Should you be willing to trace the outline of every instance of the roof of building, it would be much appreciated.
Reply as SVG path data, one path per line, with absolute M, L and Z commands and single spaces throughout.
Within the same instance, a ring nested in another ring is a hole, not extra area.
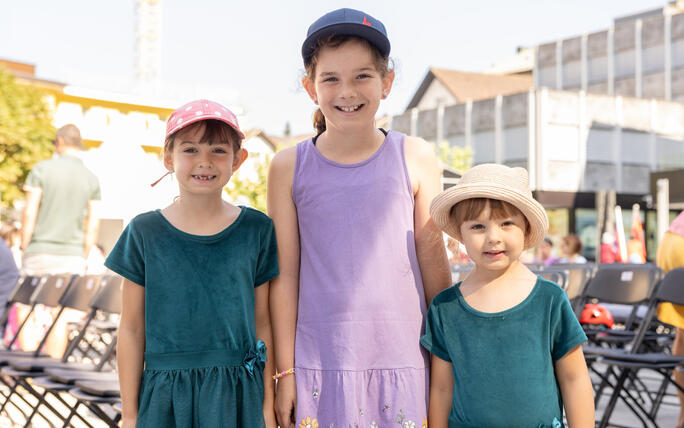
M 39 87 L 49 89 L 61 90 L 65 85 L 64 83 L 43 79 L 37 78 L 35 74 L 35 65 L 0 58 L 0 66 L 8 70 L 17 80 Z
M 430 68 L 418 89 L 407 107 L 407 110 L 417 106 L 433 80 L 437 79 L 454 97 L 459 104 L 469 99 L 474 101 L 492 98 L 498 95 L 506 95 L 525 91 L 533 87 L 533 79 L 531 75 L 505 75 L 465 72 L 453 70 L 434 68 Z

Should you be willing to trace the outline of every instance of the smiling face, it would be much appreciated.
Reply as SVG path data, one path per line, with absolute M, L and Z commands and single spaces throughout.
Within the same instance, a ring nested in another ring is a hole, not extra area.
M 385 98 L 390 90 L 394 76 L 393 72 L 379 69 L 379 60 L 369 44 L 362 40 L 352 38 L 337 45 L 325 45 L 317 51 L 313 65 L 308 68 L 310 75 L 302 80 L 309 95 L 320 108 L 325 117 L 327 128 L 349 129 L 372 126 L 381 100 Z
M 247 153 L 244 149 L 235 149 L 238 141 L 233 141 L 231 137 L 217 137 L 205 142 L 205 132 L 207 127 L 205 123 L 199 122 L 198 126 L 190 126 L 178 132 L 173 138 L 172 143 L 165 152 L 164 161 L 166 168 L 175 172 L 180 188 L 181 196 L 192 194 L 216 194 L 220 196 L 223 188 L 228 182 L 232 175 L 246 159 Z M 232 135 L 227 132 L 226 136 Z
M 492 209 L 492 205 L 488 200 L 478 215 L 463 221 L 460 225 L 460 230 L 462 241 L 466 248 L 468 254 L 478 268 L 490 271 L 506 271 L 513 263 L 517 262 L 524 249 L 525 241 L 525 233 L 529 226 L 523 214 L 515 208 L 509 205 L 502 209 L 496 206 Z

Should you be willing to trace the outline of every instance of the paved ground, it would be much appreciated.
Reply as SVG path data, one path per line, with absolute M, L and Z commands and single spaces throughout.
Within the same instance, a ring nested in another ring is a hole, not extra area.
M 25 425 L 26 418 L 19 410 L 20 407 L 26 414 L 30 414 L 31 410 L 28 405 L 15 397 L 12 402 L 17 404 L 17 406 L 7 406 L 0 416 L 0 428 L 21 427 Z M 62 420 L 46 409 L 42 411 L 42 416 L 35 416 L 32 420 L 31 426 L 37 428 L 62 427 Z M 78 413 L 84 417 L 94 428 L 105 428 L 109 426 L 93 415 L 89 410 L 81 405 Z M 47 400 L 56 410 L 65 415 L 70 413 L 63 404 L 59 403 L 57 399 L 53 398 Z M 74 417 L 69 426 L 76 428 L 88 427 L 82 421 Z M 68 394 L 64 393 L 63 397 L 68 404 L 73 405 L 76 400 Z M 21 395 L 31 403 L 35 403 L 36 399 L 28 394 Z M 2 392 L 6 392 L 5 388 Z
M 656 421 L 659 427 L 668 428 L 677 428 L 676 425 L 679 412 L 679 403 L 676 394 L 676 390 L 674 386 L 670 386 L 667 390 L 665 398 L 657 414 Z M 619 400 L 615 410 L 610 419 L 609 424 L 610 427 L 628 427 L 632 428 L 643 427 L 644 425 L 625 404 L 625 403 Z M 660 385 L 659 375 L 651 371 L 646 370 L 638 372 L 640 379 L 642 379 L 649 389 L 655 389 Z M 606 392 L 599 401 L 596 413 L 597 425 L 601 420 L 605 407 L 608 403 L 612 390 L 608 388 Z M 603 370 L 602 366 L 596 365 L 601 370 Z M 650 422 L 647 426 L 651 427 Z

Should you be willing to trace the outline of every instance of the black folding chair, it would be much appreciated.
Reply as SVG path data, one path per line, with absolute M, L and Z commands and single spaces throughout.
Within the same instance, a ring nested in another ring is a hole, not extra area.
M 598 268 L 586 286 L 575 310 L 579 319 L 586 303 L 594 302 L 625 305 L 628 309 L 628 315 L 623 321 L 625 331 L 633 331 L 635 324 L 638 320 L 637 313 L 640 305 L 647 304 L 652 294 L 656 284 L 662 275 L 662 271 L 654 265 L 650 264 L 602 264 Z M 594 335 L 592 330 L 590 340 Z
M 30 305 L 30 309 L 9 344 L 10 348 L 17 340 L 27 322 L 35 311 L 37 305 L 43 305 L 47 307 L 59 307 L 59 301 L 70 286 L 72 279 L 72 274 L 61 274 L 57 275 L 45 276 L 36 280 L 37 277 L 26 277 L 13 291 L 10 298 L 13 302 L 26 304 Z M 40 352 L 46 342 L 59 317 L 55 317 L 53 321 L 44 334 L 35 350 L 31 351 L 19 351 L 10 349 L 0 350 L 0 366 L 6 366 L 10 361 L 39 359 L 44 360 L 53 360 Z M 20 406 L 10 400 L 20 384 L 10 377 L 0 375 L 0 383 L 7 388 L 0 393 L 4 400 L 0 408 L 1 413 L 7 405 L 11 404 L 25 416 L 27 415 Z M 15 395 L 25 404 L 31 405 L 22 394 Z
M 118 380 L 114 371 L 104 371 L 106 366 L 110 364 L 115 351 L 116 341 L 116 336 L 111 333 L 112 337 L 104 352 L 100 356 L 99 362 L 90 370 L 80 369 L 68 361 L 61 365 L 44 366 L 43 373 L 33 374 L 31 385 L 40 388 L 42 392 L 32 414 L 28 416 L 26 423 L 29 424 L 41 405 L 45 404 L 48 395 L 52 395 L 68 409 L 70 414 L 63 418 L 65 427 L 73 417 L 77 415 L 87 426 L 91 426 L 77 411 L 78 407 L 84 403 L 78 401 L 72 405 L 66 402 L 60 394 L 74 388 L 75 382 L 85 380 L 95 383 L 100 382 L 106 383 Z M 117 314 L 121 312 L 121 294 L 122 278 L 118 275 L 103 278 L 97 293 L 91 300 L 88 306 L 90 310 L 86 319 L 82 325 L 76 341 L 72 342 L 71 346 L 67 349 L 67 353 L 79 348 L 79 342 L 85 342 L 85 333 L 98 313 Z M 99 406 L 97 402 L 85 407 Z M 113 363 L 109 368 L 114 369 Z M 87 347 L 92 346 L 87 342 Z M 110 334 L 107 330 L 104 334 Z
M 540 270 L 530 269 L 533 273 L 542 277 L 543 278 L 553 282 L 557 284 L 565 290 L 567 286 L 568 277 L 565 271 L 556 271 Z
M 460 265 L 451 265 L 452 284 L 454 284 L 465 279 L 466 276 L 471 272 L 473 268 L 473 264 L 462 264 Z
M 579 264 L 561 264 L 557 263 L 543 268 L 542 272 L 564 272 L 566 276 L 566 281 L 563 287 L 567 294 L 573 306 L 574 310 L 579 303 L 579 299 L 582 295 L 586 286 L 593 275 L 596 268 L 593 263 Z
M 638 326 L 637 309 L 640 305 L 645 304 L 650 300 L 660 275 L 660 270 L 652 265 L 605 264 L 600 265 L 587 285 L 577 305 L 576 312 L 577 317 L 581 319 L 581 313 L 586 303 L 597 302 L 602 304 L 611 303 L 627 305 L 630 314 L 624 321 L 622 326 L 624 330 L 613 329 L 607 330 L 603 326 L 600 330 L 584 325 L 590 344 L 583 347 L 586 362 L 589 370 L 599 378 L 600 382 L 594 385 L 595 391 L 595 406 L 597 407 L 605 388 L 614 384 L 616 375 L 610 368 L 602 372 L 595 364 L 599 356 L 612 351 L 616 348 L 622 348 L 634 339 L 634 329 Z
M 37 294 L 33 301 L 42 301 L 41 298 L 54 298 L 61 292 L 58 302 L 59 306 L 58 312 L 52 324 L 49 328 L 38 349 L 40 349 L 47 339 L 63 313 L 67 309 L 72 309 L 84 311 L 89 308 L 88 304 L 98 290 L 101 279 L 100 275 L 87 275 L 89 276 L 73 277 L 68 289 L 62 290 L 59 282 L 55 282 L 55 287 L 48 287 L 52 284 L 49 279 L 44 286 Z M 7 359 L 8 366 L 4 367 L 0 372 L 5 381 L 12 384 L 10 391 L 3 404 L 0 411 L 4 410 L 5 406 L 9 403 L 19 387 L 38 398 L 38 403 L 27 418 L 28 422 L 36 412 L 37 407 L 41 404 L 39 393 L 29 384 L 29 379 L 41 373 L 45 367 L 64 366 L 73 351 L 74 347 L 67 347 L 61 359 L 43 358 L 11 358 Z M 92 366 L 78 364 L 79 368 L 87 368 Z M 52 406 L 45 406 L 54 413 Z M 22 400 L 27 403 L 23 396 Z M 74 366 L 73 362 L 70 367 Z
M 611 367 L 620 369 L 611 397 L 602 417 L 599 427 L 603 428 L 607 426 L 616 405 L 618 399 L 622 399 L 632 409 L 638 409 L 640 414 L 636 414 L 645 426 L 647 421 L 657 426 L 656 420 L 657 414 L 668 386 L 672 385 L 684 393 L 684 385 L 678 385 L 673 378 L 673 371 L 684 365 L 684 356 L 669 354 L 665 348 L 659 352 L 642 352 L 650 349 L 642 345 L 649 339 L 647 334 L 652 323 L 656 317 L 658 305 L 667 302 L 679 305 L 684 305 L 684 268 L 678 268 L 669 272 L 660 282 L 630 349 L 617 351 L 600 356 L 598 361 Z M 657 391 L 650 391 L 645 388 L 627 388 L 631 383 L 633 386 L 639 370 L 648 369 L 659 374 L 664 379 Z M 645 399 L 652 403 L 647 410 L 645 404 Z

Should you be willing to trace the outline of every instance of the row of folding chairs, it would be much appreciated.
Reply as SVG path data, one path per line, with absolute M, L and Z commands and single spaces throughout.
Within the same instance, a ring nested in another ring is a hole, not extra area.
M 46 426 L 80 426 L 93 427 L 93 420 L 98 420 L 109 426 L 118 426 L 120 403 L 118 382 L 115 369 L 116 324 L 109 319 L 120 315 L 122 278 L 118 276 L 86 275 L 82 276 L 64 274 L 37 277 L 27 276 L 20 279 L 9 297 L 0 325 L 6 325 L 10 307 L 15 304 L 25 305 L 30 309 L 9 341 L 7 348 L 0 350 L 0 413 L 11 421 L 14 426 L 32 426 L 39 418 Z M 73 326 L 73 332 L 62 358 L 52 358 L 42 353 L 42 349 L 64 312 L 69 309 L 78 310 L 85 314 L 82 321 Z M 34 350 L 15 350 L 18 339 L 39 304 L 53 309 L 54 318 Z
M 598 266 L 586 286 L 576 305 L 576 313 L 579 318 L 585 304 L 593 302 L 612 307 L 625 308 L 623 315 L 615 317 L 617 322 L 613 328 L 586 328 L 589 343 L 584 349 L 586 361 L 595 381 L 595 404 L 597 408 L 604 397 L 608 397 L 608 401 L 600 416 L 599 427 L 608 427 L 616 407 L 620 401 L 643 427 L 658 426 L 657 417 L 666 396 L 676 399 L 668 390 L 684 390 L 674 382 L 673 372 L 684 363 L 684 358 L 671 355 L 673 327 L 662 324 L 657 318 L 657 306 L 667 301 L 684 306 L 684 269 L 675 269 L 664 276 L 662 271 L 652 264 L 611 264 Z

